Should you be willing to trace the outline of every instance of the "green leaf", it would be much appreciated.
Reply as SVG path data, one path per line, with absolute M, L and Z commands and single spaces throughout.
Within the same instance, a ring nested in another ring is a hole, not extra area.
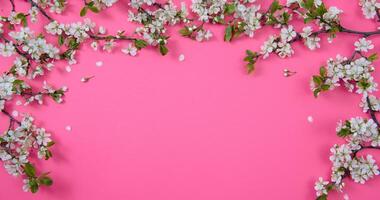
M 231 41 L 232 37 L 232 33 L 233 27 L 230 25 L 229 24 L 225 30 L 225 32 L 224 41 L 228 41 L 227 42 Z
M 51 158 L 53 156 L 51 151 L 50 150 L 46 150 L 45 153 L 45 160 L 47 160 Z
M 72 49 L 77 49 L 79 46 L 79 42 L 78 44 L 75 38 L 71 38 L 69 41 L 69 48 Z
M 91 1 L 86 4 L 86 5 L 90 7 L 94 6 L 95 2 L 93 1 Z
M 23 13 L 18 13 L 16 16 L 16 18 L 21 20 L 22 25 L 25 27 L 27 26 L 27 19 L 25 14 Z
M 49 177 L 45 175 L 42 176 L 38 178 L 38 182 L 42 185 L 51 186 L 53 184 L 53 180 Z
M 361 80 L 357 83 L 358 87 L 363 88 L 361 89 L 366 89 L 370 87 L 372 85 L 367 81 L 369 80 L 364 79 L 362 80 Z
M 320 76 L 322 77 L 326 77 L 327 76 L 327 72 L 326 68 L 322 66 L 321 68 L 320 66 Z
M 270 13 L 272 13 L 272 14 L 278 10 L 282 8 L 282 6 L 280 4 L 278 0 L 274 0 L 270 6 L 269 9 Z
M 304 4 L 304 8 L 309 10 L 310 9 L 314 7 L 314 0 L 305 0 Z
M 21 20 L 22 25 L 25 27 L 27 27 L 28 26 L 26 17 L 24 16 Z
M 288 24 L 290 18 L 290 14 L 287 12 L 285 12 L 282 14 L 283 18 L 285 24 Z
M 247 73 L 250 74 L 255 70 L 255 66 L 253 62 L 251 62 L 246 65 Z
M 327 200 L 327 195 L 325 194 L 322 195 L 316 198 L 316 200 Z
M 30 190 L 32 193 L 36 193 L 38 191 L 39 187 L 38 182 L 34 179 L 29 179 L 29 184 Z
M 161 55 L 166 55 L 168 52 L 168 50 L 166 46 L 162 44 L 161 45 L 160 43 L 159 48 Z
M 144 40 L 138 39 L 137 38 L 134 42 L 136 48 L 139 50 L 146 47 L 148 45 L 146 41 Z
M 315 88 L 317 89 L 314 89 L 313 94 L 315 98 L 316 96 L 316 99 L 319 95 L 321 91 L 319 88 Z
M 272 15 L 274 14 L 270 14 L 268 17 L 267 21 L 266 22 L 267 25 L 272 25 L 281 23 L 277 20 L 277 18 Z
M 88 8 L 86 6 L 82 8 L 80 12 L 80 16 L 83 17 L 87 14 L 87 12 Z
M 229 4 L 227 3 L 225 7 L 225 8 L 224 12 L 228 15 L 230 15 L 234 13 L 236 8 L 235 4 L 233 3 Z
M 322 3 L 321 5 L 317 7 L 316 12 L 317 15 L 322 16 L 327 12 L 327 10 L 324 4 Z
M 318 86 L 322 84 L 323 83 L 323 79 L 319 76 L 315 75 L 313 77 L 313 82 Z
M 91 11 L 95 13 L 99 13 L 100 12 L 99 8 L 98 8 L 95 6 L 88 6 L 88 7 Z
M 35 167 L 30 163 L 26 163 L 24 167 L 24 171 L 27 176 L 30 177 L 35 177 Z
M 63 45 L 65 40 L 63 36 L 61 35 L 59 35 L 58 38 L 58 42 L 59 46 L 62 46 Z
M 342 128 L 338 133 L 337 131 L 337 135 L 340 137 L 345 137 L 352 134 L 350 130 L 346 128 Z
M 377 53 L 374 53 L 370 55 L 367 59 L 368 61 L 372 62 L 378 59 L 378 57 Z
M 246 54 L 247 56 L 251 56 L 254 57 L 255 55 L 255 53 L 250 50 L 246 50 Z
M 51 142 L 48 142 L 46 147 L 50 147 L 54 145 L 56 143 L 53 141 L 49 141 Z
M 321 90 L 323 91 L 327 91 L 330 87 L 330 85 L 324 84 L 321 86 Z
M 314 18 L 310 17 L 305 17 L 304 20 L 305 25 L 306 24 L 312 21 Z
M 246 56 L 243 60 L 250 63 L 254 62 L 253 57 L 251 56 Z
M 180 28 L 179 32 L 182 36 L 187 37 L 191 35 L 192 34 L 192 30 L 191 32 L 188 27 L 185 27 L 181 29 Z
M 17 13 L 16 18 L 20 19 L 25 17 L 26 16 L 22 13 Z

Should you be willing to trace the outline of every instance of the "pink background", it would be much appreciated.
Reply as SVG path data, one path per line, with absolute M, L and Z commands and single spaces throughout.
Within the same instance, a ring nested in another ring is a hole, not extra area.
M 70 88 L 63 105 L 57 105 L 48 100 L 45 106 L 17 107 L 13 109 L 32 112 L 39 123 L 52 132 L 57 143 L 53 150 L 54 158 L 46 162 L 37 160 L 38 166 L 45 170 L 50 170 L 55 182 L 52 188 L 45 188 L 35 195 L 23 192 L 21 179 L 9 176 L 4 169 L 0 169 L 0 199 L 11 198 L 15 200 L 33 199 L 38 200 L 126 199 L 131 200 L 199 200 L 314 199 L 314 181 L 320 176 L 328 178 L 330 174 L 329 149 L 332 144 L 344 142 L 335 135 L 335 127 L 338 120 L 362 114 L 358 106 L 360 96 L 347 93 L 342 89 L 324 94 L 319 99 L 315 99 L 309 89 L 309 79 L 327 59 L 339 53 L 348 56 L 353 50 L 353 42 L 359 37 L 340 34 L 333 44 L 328 44 L 323 36 L 322 48 L 312 52 L 299 43 L 294 45 L 296 52 L 293 58 L 282 60 L 272 55 L 269 59 L 259 62 L 256 71 L 252 76 L 245 73 L 242 60 L 246 48 L 257 50 L 268 35 L 270 28 L 259 31 L 253 39 L 243 38 L 230 43 L 223 43 L 223 27 L 211 26 L 215 36 L 210 42 L 200 43 L 179 37 L 177 33 L 178 27 L 170 29 L 173 36 L 169 45 L 170 53 L 165 57 L 160 56 L 154 49 L 144 50 L 136 57 L 129 57 L 122 54 L 119 47 L 111 54 L 92 51 L 86 44 L 78 56 L 79 64 L 74 66 L 71 73 L 66 73 L 62 65 L 50 74 L 48 80 L 56 86 L 66 85 Z M 356 0 L 329 0 L 328 4 L 337 6 L 344 10 L 341 22 L 348 27 L 363 30 L 376 30 L 376 24 L 363 18 Z M 92 19 L 108 28 L 112 33 L 121 27 L 132 30 L 132 25 L 127 22 L 125 0 L 99 15 L 88 14 Z M 346 191 L 352 199 L 379 199 L 380 179 L 373 179 L 364 186 L 347 181 Z M 69 8 L 60 19 L 66 22 L 79 20 L 80 1 L 70 1 Z M 285 67 L 298 72 L 294 77 L 283 78 L 282 71 Z M 11 60 L 1 58 L 0 69 L 7 69 Z M 91 81 L 85 84 L 80 82 L 80 77 L 95 75 Z M 330 199 L 343 199 L 342 194 L 333 193 Z M 9 7 L 8 0 L 0 0 L 1 7 Z M 178 57 L 182 52 L 186 57 L 185 62 L 179 62 Z M 104 67 L 95 67 L 95 61 L 104 61 Z M 372 38 L 376 45 L 375 52 L 380 46 L 380 40 Z M 313 115 L 314 122 L 309 124 L 306 118 Z M 74 129 L 70 132 L 65 131 L 66 124 Z M 5 8 L 2 13 L 9 12 Z

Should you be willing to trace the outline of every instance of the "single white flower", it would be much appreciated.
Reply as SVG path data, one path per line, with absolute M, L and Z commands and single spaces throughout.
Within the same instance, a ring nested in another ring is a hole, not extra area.
M 37 128 L 37 133 L 36 140 L 37 144 L 43 146 L 47 146 L 49 142 L 53 141 L 50 138 L 51 134 L 47 133 L 46 132 L 44 128 L 39 128 L 38 130 Z
M 132 56 L 136 56 L 138 51 L 138 50 L 134 45 L 130 44 L 129 43 L 128 47 L 122 49 L 121 51 L 125 54 Z
M 314 189 L 315 189 L 316 193 L 316 194 L 318 197 L 322 195 L 327 195 L 328 191 L 327 193 L 327 189 L 326 187 L 329 183 L 328 181 L 324 181 L 322 177 L 319 177 L 318 181 L 316 181 Z
M 283 42 L 287 42 L 291 41 L 295 36 L 296 38 L 297 33 L 294 30 L 292 25 L 287 26 L 289 27 L 285 27 L 281 29 L 281 31 L 280 35 Z
M 367 40 L 366 38 L 360 38 L 359 40 L 354 43 L 355 49 L 357 51 L 368 52 L 368 50 L 370 50 L 374 48 L 374 45 L 373 45 L 371 40 Z
M 0 55 L 5 56 L 3 57 L 8 57 L 12 56 L 15 52 L 15 48 L 12 41 L 4 43 L 0 43 Z

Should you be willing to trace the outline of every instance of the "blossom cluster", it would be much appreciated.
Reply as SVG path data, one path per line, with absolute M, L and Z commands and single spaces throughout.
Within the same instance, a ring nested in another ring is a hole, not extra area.
M 49 85 L 44 81 L 42 86 L 38 87 L 31 83 L 38 77 L 42 77 L 54 68 L 56 61 L 62 59 L 62 54 L 60 48 L 56 45 L 47 41 L 43 33 L 36 34 L 28 25 L 29 22 L 36 23 L 38 18 L 37 16 L 42 13 L 49 17 L 43 9 L 48 9 L 52 12 L 61 13 L 66 5 L 66 1 L 62 0 L 41 1 L 34 0 L 30 0 L 30 9 L 25 13 L 16 11 L 16 5 L 12 1 L 12 8 L 8 17 L 0 17 L 0 55 L 8 58 L 13 59 L 13 63 L 8 70 L 4 70 L 0 75 L 0 112 L 9 118 L 9 125 L 4 134 L 0 136 L 0 158 L 7 172 L 14 176 L 20 176 L 24 178 L 24 191 L 37 192 L 41 186 L 50 186 L 53 182 L 47 173 L 38 173 L 33 163 L 34 157 L 47 160 L 53 155 L 50 149 L 54 144 L 50 134 L 45 129 L 34 124 L 34 119 L 28 114 L 22 114 L 23 118 L 18 120 L 18 112 L 14 110 L 11 114 L 9 105 L 14 102 L 17 95 L 24 100 L 17 100 L 17 105 L 28 105 L 32 103 L 43 104 L 45 97 L 49 97 L 58 103 L 63 102 L 63 97 L 68 88 L 64 87 L 56 89 Z
M 135 33 L 146 41 L 150 46 L 158 47 L 162 55 L 166 55 L 168 51 L 166 46 L 168 37 L 165 33 L 167 32 L 166 26 L 171 25 L 171 26 L 175 25 L 180 22 L 187 21 L 186 15 L 188 14 L 184 3 L 179 10 L 172 1 L 167 1 L 167 3 L 163 4 L 156 3 L 154 0 L 133 0 L 129 3 L 132 9 L 128 11 L 129 13 L 128 17 L 129 21 L 137 23 L 144 25 L 136 28 Z
M 191 27 L 185 27 L 184 32 L 185 34 L 181 33 L 185 37 L 195 38 L 190 36 L 193 36 L 196 32 L 196 37 L 197 41 L 203 41 L 204 39 L 208 40 L 211 33 L 210 31 L 203 28 L 204 23 L 209 23 L 226 25 L 225 40 L 228 41 L 232 40 L 234 37 L 238 37 L 240 34 L 244 34 L 250 37 L 253 37 L 255 32 L 262 28 L 262 21 L 264 14 L 260 11 L 261 6 L 255 3 L 256 0 L 234 0 L 230 1 L 226 0 L 194 0 L 191 6 L 191 10 L 197 19 L 202 25 L 197 28 Z M 206 37 L 201 37 L 207 33 Z
M 316 97 L 323 91 L 332 90 L 342 85 L 350 92 L 355 92 L 362 95 L 362 99 L 359 105 L 364 111 L 370 113 L 372 119 L 365 119 L 361 117 L 355 117 L 343 122 L 339 122 L 336 131 L 338 136 L 345 138 L 346 143 L 340 145 L 336 144 L 331 149 L 330 161 L 332 162 L 332 171 L 330 181 L 326 181 L 321 178 L 315 183 L 316 196 L 320 200 L 327 199 L 328 193 L 332 190 L 342 191 L 344 184 L 343 179 L 349 177 L 356 182 L 363 184 L 370 179 L 380 174 L 378 166 L 372 155 L 359 155 L 359 152 L 365 149 L 380 149 L 379 123 L 374 112 L 380 111 L 380 102 L 378 98 L 370 93 L 377 91 L 377 85 L 372 74 L 375 69 L 373 63 L 378 57 L 376 53 L 365 55 L 374 48 L 372 41 L 366 38 L 366 33 L 359 33 L 365 36 L 354 43 L 355 48 L 353 54 L 348 58 L 337 54 L 336 59 L 330 58 L 325 66 L 320 67 L 319 75 L 314 75 L 311 81 L 311 88 Z
M 268 11 L 261 14 L 261 24 L 270 25 L 276 28 L 280 29 L 279 34 L 270 35 L 261 47 L 260 50 L 255 57 L 250 57 L 248 54 L 245 60 L 248 62 L 247 66 L 248 72 L 251 72 L 252 66 L 256 63 L 257 59 L 261 57 L 265 60 L 272 52 L 283 58 L 290 57 L 295 53 L 292 47 L 292 43 L 299 41 L 303 41 L 304 44 L 308 49 L 313 50 L 320 48 L 320 34 L 324 33 L 328 34 L 328 41 L 331 42 L 339 30 L 340 26 L 339 16 L 343 11 L 333 6 L 327 8 L 322 1 L 307 1 L 289 0 L 286 5 L 280 5 L 277 0 L 273 2 Z M 294 27 L 290 23 L 292 22 L 293 18 L 302 19 L 307 26 L 303 27 L 301 31 L 297 32 Z M 318 30 L 313 31 L 314 27 L 318 27 Z
M 36 6 L 38 6 L 42 8 L 42 9 L 46 9 L 48 8 L 50 12 L 60 14 L 65 10 L 67 2 L 67 0 L 30 0 L 34 3 L 31 5 Z
M 332 162 L 332 169 L 331 182 L 325 181 L 321 178 L 316 182 L 315 187 L 317 197 L 323 198 L 327 196 L 329 191 L 333 189 L 341 190 L 344 186 L 343 178 L 350 176 L 355 182 L 363 184 L 370 179 L 380 174 L 379 169 L 372 155 L 368 154 L 365 156 L 357 156 L 358 152 L 364 149 L 371 148 L 376 148 L 380 147 L 380 143 L 379 128 L 373 119 L 364 119 L 360 117 L 356 117 L 344 122 L 339 122 L 336 131 L 338 136 L 346 138 L 347 144 L 335 145 L 331 148 L 331 151 L 330 161 Z
M 379 12 L 378 9 L 380 9 L 380 3 L 375 0 L 360 0 L 359 3 L 360 7 L 361 5 L 363 15 L 368 19 L 373 19 L 377 16 Z
M 24 116 L 20 122 L 14 121 L 18 123 L 18 127 L 8 129 L 4 135 L 0 137 L 1 144 L 0 149 L 0 158 L 3 162 L 5 168 L 8 173 L 14 176 L 26 175 L 24 190 L 33 192 L 37 191 L 40 184 L 45 185 L 51 185 L 52 181 L 46 174 L 44 174 L 37 178 L 35 170 L 29 159 L 31 156 L 32 149 L 36 149 L 38 158 L 47 160 L 52 156 L 52 152 L 48 149 L 55 143 L 50 139 L 51 134 L 46 132 L 45 128 L 40 128 L 35 125 L 31 116 Z
M 375 48 L 371 41 L 364 38 L 361 38 L 359 41 L 355 42 L 355 51 L 353 55 L 349 58 L 337 55 L 335 59 L 331 58 L 328 60 L 326 66 L 322 66 L 320 69 L 320 74 L 313 76 L 311 83 L 311 87 L 316 97 L 321 91 L 332 90 L 339 86 L 344 85 L 347 90 L 351 92 L 357 91 L 358 94 L 362 94 L 364 98 L 370 93 L 376 91 L 378 84 L 374 80 L 374 78 L 371 74 L 375 69 L 373 65 L 373 61 L 377 59 L 377 55 L 373 54 L 367 57 L 362 54 L 369 50 Z M 358 58 L 354 57 L 359 54 Z

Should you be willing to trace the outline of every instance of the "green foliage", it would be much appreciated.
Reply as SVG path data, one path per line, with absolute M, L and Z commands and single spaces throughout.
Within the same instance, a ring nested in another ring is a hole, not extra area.
M 36 174 L 34 165 L 33 165 L 30 163 L 26 163 L 24 167 L 24 171 L 27 176 L 31 178 L 35 177 Z
M 162 55 L 166 55 L 168 52 L 168 48 L 164 45 L 166 44 L 159 44 L 159 50 L 161 54 Z
M 47 186 L 51 186 L 53 184 L 53 180 L 48 176 L 46 175 L 42 175 L 37 179 L 39 184 Z
M 39 189 L 40 185 L 50 186 L 53 184 L 53 180 L 47 175 L 50 173 L 45 173 L 41 174 L 38 178 L 36 175 L 36 171 L 34 166 L 30 163 L 26 163 L 24 166 L 24 171 L 29 180 L 28 184 L 31 192 L 34 193 L 36 193 Z
M 327 75 L 327 71 L 325 67 L 323 66 L 321 66 L 319 71 L 319 75 L 314 75 L 312 78 L 313 84 L 314 82 L 315 88 L 313 89 L 313 93 L 315 97 L 318 97 L 320 93 L 320 92 L 329 90 L 330 89 L 330 85 L 326 84 Z
M 376 53 L 374 53 L 370 55 L 367 59 L 368 61 L 372 62 L 378 59 L 378 54 Z
M 134 44 L 137 49 L 140 50 L 143 48 L 144 48 L 148 45 L 146 41 L 145 40 L 137 39 L 135 41 L 134 39 Z
M 359 87 L 365 90 L 366 89 L 368 89 L 371 85 L 371 84 L 367 79 L 363 79 L 361 80 L 357 83 L 358 87 Z
M 17 79 L 13 81 L 13 84 L 12 91 L 19 94 L 20 93 L 24 90 L 24 81 L 19 79 Z
M 80 16 L 83 17 L 87 14 L 87 12 L 88 8 L 86 6 L 82 8 L 80 12 Z
M 228 15 L 232 15 L 235 11 L 236 9 L 236 5 L 233 3 L 227 3 L 225 7 L 224 13 Z
M 59 35 L 58 38 L 58 42 L 59 46 L 62 46 L 64 43 L 65 39 L 63 35 Z
M 230 25 L 229 24 L 225 30 L 225 32 L 224 41 L 228 42 L 231 41 L 233 33 L 233 27 Z
M 16 18 L 21 20 L 22 25 L 25 27 L 29 24 L 27 24 L 27 19 L 25 14 L 23 13 L 18 13 L 16 16 Z
M 290 19 L 290 14 L 287 12 L 283 12 L 282 15 L 284 22 L 284 24 L 288 24 L 288 23 Z
M 95 6 L 95 2 L 93 1 L 86 3 L 86 5 L 82 8 L 80 12 L 80 16 L 83 17 L 87 14 L 88 10 L 89 10 L 95 13 L 99 13 L 100 12 L 99 8 Z
M 225 30 L 224 41 L 229 42 L 234 38 L 236 38 L 240 36 L 244 31 L 244 26 L 247 24 L 243 22 L 241 22 L 239 23 L 231 24 L 227 26 Z
M 314 6 L 314 0 L 304 0 L 301 4 L 305 9 L 309 10 L 313 8 Z
M 39 185 L 36 179 L 29 179 L 29 184 L 30 190 L 32 193 L 36 193 L 39 189 Z
M 80 42 L 79 44 L 75 38 L 70 38 L 69 42 L 68 43 L 68 47 L 73 50 L 78 49 Z
M 186 37 L 190 37 L 192 35 L 193 31 L 190 30 L 189 27 L 185 26 L 185 27 L 179 30 L 179 32 L 182 36 Z
M 282 9 L 282 7 L 279 2 L 278 0 L 274 0 L 270 6 L 269 8 L 269 12 L 272 14 L 278 10 Z
M 327 195 L 325 194 L 322 195 L 316 198 L 316 200 L 327 200 Z
M 252 73 L 255 69 L 255 64 L 258 57 L 258 54 L 255 52 L 250 51 L 252 50 L 246 50 L 246 56 L 243 60 L 247 62 L 246 67 L 246 69 L 248 74 Z

